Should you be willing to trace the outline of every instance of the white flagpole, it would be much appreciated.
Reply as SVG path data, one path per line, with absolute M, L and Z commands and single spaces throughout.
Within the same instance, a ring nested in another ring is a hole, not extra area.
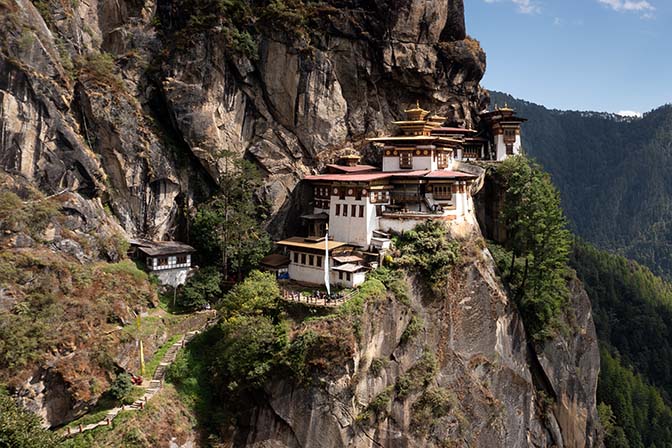
M 325 284 L 328 296 L 330 296 L 330 286 L 329 263 L 329 256 L 328 245 L 329 241 L 328 224 L 326 225 L 325 246 L 325 254 L 324 269 L 325 273 L 324 276 Z

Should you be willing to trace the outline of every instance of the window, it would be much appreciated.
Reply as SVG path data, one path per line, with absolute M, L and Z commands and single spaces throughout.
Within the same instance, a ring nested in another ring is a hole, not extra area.
M 359 207 L 359 217 L 362 218 L 364 217 L 364 207 L 365 206 L 361 205 Z
M 399 164 L 400 168 L 405 169 L 411 169 L 413 165 L 413 159 L 412 161 L 413 156 L 411 151 L 405 151 L 399 153 Z
M 299 261 L 299 254 L 296 252 L 294 252 L 293 255 L 294 263 L 298 263 Z
M 313 264 L 314 266 L 314 257 L 313 255 L 309 255 L 308 260 L 309 258 L 308 264 L 312 266 Z
M 451 186 L 452 185 L 448 184 L 433 185 L 433 195 L 435 199 L 450 200 L 452 197 Z
M 317 264 L 315 265 L 319 266 L 317 267 L 322 266 L 322 256 L 317 256 Z
M 303 254 L 302 252 L 301 257 L 301 264 L 305 265 L 306 263 L 306 254 Z
M 187 256 L 185 255 L 180 255 L 178 256 L 177 257 L 177 264 L 186 264 L 187 262 Z
M 356 193 L 356 200 L 361 200 L 362 196 L 362 190 L 361 188 L 357 188 L 355 189 Z
M 353 204 L 352 206 L 351 204 L 351 215 L 352 217 L 356 217 L 357 215 L 357 206 Z
M 162 258 L 158 258 L 158 265 L 160 266 L 164 266 L 168 265 L 168 258 L 164 257 L 160 257 Z
M 446 152 L 439 152 L 437 156 L 438 169 L 442 169 L 447 168 L 449 160 L 448 155 Z
M 339 190 L 339 199 L 344 200 L 345 198 L 346 191 L 344 187 L 341 187 Z
M 344 204 L 343 207 L 343 216 L 346 217 L 348 216 L 348 208 L 347 204 Z
M 351 275 L 350 273 L 346 273 L 346 279 L 347 281 L 351 281 Z
M 343 280 L 343 272 L 339 271 L 339 280 Z
M 341 205 L 340 204 L 336 204 L 335 215 L 337 216 L 341 215 L 340 214 Z

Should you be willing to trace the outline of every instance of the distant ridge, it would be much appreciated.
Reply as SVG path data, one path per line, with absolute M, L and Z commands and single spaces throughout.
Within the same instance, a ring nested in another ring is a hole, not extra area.
M 658 274 L 672 279 L 672 178 L 669 174 L 672 170 L 672 105 L 668 104 L 646 113 L 640 118 L 602 112 L 557 110 L 517 98 L 501 92 L 491 91 L 491 104 L 507 104 L 529 120 L 523 127 L 523 146 L 525 151 L 542 164 L 550 174 L 561 192 L 564 207 L 577 234 L 603 248 L 613 250 L 646 265 Z

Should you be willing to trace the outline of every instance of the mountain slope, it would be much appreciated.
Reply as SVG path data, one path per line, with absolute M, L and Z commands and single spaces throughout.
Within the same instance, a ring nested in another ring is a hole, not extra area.
M 492 103 L 508 104 L 530 120 L 524 125 L 523 144 L 526 152 L 539 161 L 550 174 L 561 193 L 564 208 L 577 234 L 603 248 L 613 250 L 648 266 L 656 273 L 670 278 L 672 274 L 672 258 L 669 251 L 672 238 L 672 179 L 669 175 L 672 164 L 672 106 L 664 106 L 648 113 L 641 119 L 625 119 L 614 115 L 588 112 L 550 110 L 542 106 L 520 100 L 498 92 L 491 92 Z

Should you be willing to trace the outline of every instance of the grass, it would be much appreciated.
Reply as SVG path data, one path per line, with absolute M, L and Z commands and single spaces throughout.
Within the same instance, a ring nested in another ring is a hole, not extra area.
M 64 427 L 73 429 L 71 430 L 76 430 L 80 424 L 84 426 L 102 421 L 109 412 L 112 409 L 122 404 L 129 405 L 142 397 L 145 392 L 144 388 L 134 386 L 130 394 L 120 402 L 116 400 L 108 395 L 104 395 L 96 404 L 92 410 L 78 419 L 71 422 Z
M 124 260 L 117 263 L 111 264 L 106 264 L 101 268 L 103 272 L 111 274 L 126 274 L 131 276 L 137 281 L 144 281 L 148 279 L 147 274 L 143 271 L 141 271 L 133 261 L 129 260 Z
M 154 354 L 150 360 L 146 363 L 145 368 L 146 375 L 148 378 L 152 378 L 163 358 L 172 345 L 179 341 L 183 335 L 177 334 L 167 340 Z

